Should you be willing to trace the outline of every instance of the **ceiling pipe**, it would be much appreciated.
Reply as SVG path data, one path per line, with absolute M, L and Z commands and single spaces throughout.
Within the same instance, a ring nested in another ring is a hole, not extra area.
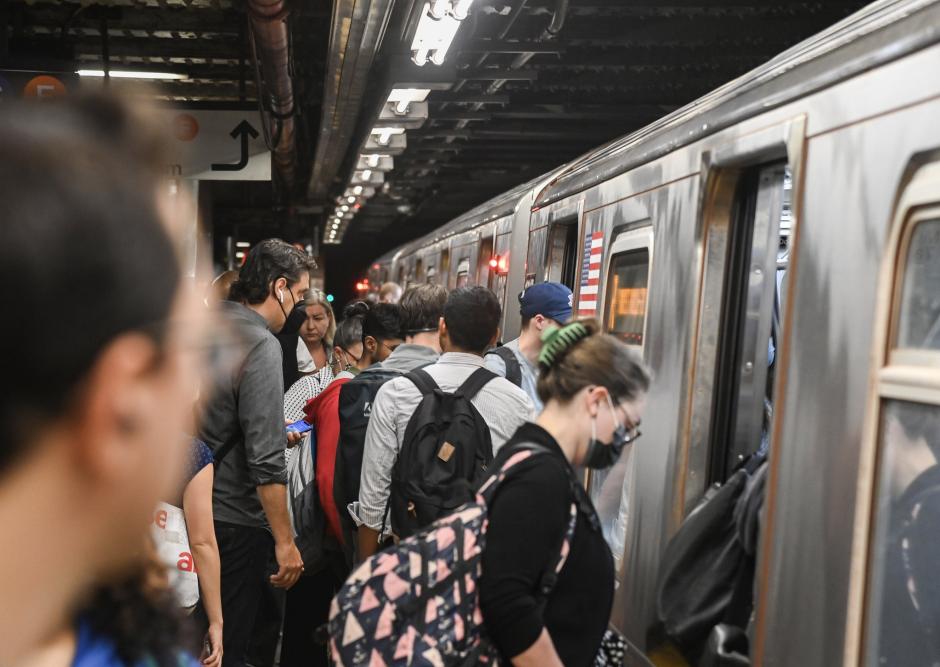
M 296 168 L 294 93 L 290 72 L 290 55 L 287 19 L 289 12 L 283 0 L 248 0 L 247 7 L 256 60 L 260 66 L 259 98 L 262 103 L 262 118 L 266 130 L 265 135 L 273 155 L 274 168 L 289 192 L 293 186 Z

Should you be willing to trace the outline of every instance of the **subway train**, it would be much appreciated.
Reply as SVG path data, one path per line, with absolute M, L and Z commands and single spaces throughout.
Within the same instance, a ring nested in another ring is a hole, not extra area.
M 897 508 L 910 488 L 938 466 L 940 430 L 940 1 L 880 1 L 646 128 L 614 141 L 462 215 L 441 228 L 374 261 L 370 282 L 484 284 L 496 292 L 504 307 L 503 340 L 517 336 L 520 324 L 516 295 L 530 284 L 551 279 L 573 288 L 575 317 L 596 316 L 604 328 L 640 351 L 654 373 L 641 439 L 612 471 L 585 479 L 617 562 L 618 580 L 612 622 L 643 652 L 654 616 L 658 568 L 665 545 L 709 487 L 723 482 L 736 465 L 769 438 L 769 470 L 756 575 L 752 664 L 798 666 L 922 664 L 914 658 L 885 661 L 885 646 L 895 640 L 886 585 L 889 545 L 906 515 Z M 930 613 L 940 605 L 938 586 L 921 586 L 919 607 Z M 930 548 L 940 549 L 940 529 Z

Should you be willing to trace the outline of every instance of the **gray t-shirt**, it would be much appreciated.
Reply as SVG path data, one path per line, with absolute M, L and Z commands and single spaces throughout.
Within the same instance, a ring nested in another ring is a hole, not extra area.
M 512 351 L 519 362 L 521 373 L 521 389 L 527 393 L 534 405 L 536 414 L 541 413 L 543 405 L 538 396 L 536 388 L 539 372 L 538 367 L 530 363 L 519 350 L 519 341 L 517 337 L 503 346 Z M 488 354 L 484 357 L 487 368 L 501 377 L 506 377 L 507 371 L 505 361 L 495 354 Z
M 203 404 L 199 437 L 216 453 L 229 441 L 234 444 L 216 468 L 213 493 L 213 510 L 215 520 L 241 525 L 263 527 L 268 524 L 256 488 L 263 485 L 287 483 L 284 453 L 287 442 L 284 418 L 284 395 L 281 346 L 270 331 L 264 318 L 246 306 L 231 301 L 220 304 L 220 313 L 240 347 L 231 371 L 222 375 L 212 374 L 214 381 L 204 394 L 208 400 Z

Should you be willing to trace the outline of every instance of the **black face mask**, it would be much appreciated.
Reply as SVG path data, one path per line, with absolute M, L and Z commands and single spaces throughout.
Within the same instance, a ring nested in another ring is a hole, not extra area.
M 626 445 L 631 443 L 639 436 L 639 432 L 632 436 L 620 421 L 614 431 L 611 443 L 603 443 L 596 438 L 596 417 L 592 424 L 592 435 L 584 461 L 583 465 L 592 469 L 606 469 L 612 467 L 619 459 Z M 616 420 L 616 413 L 609 395 L 606 396 L 612 416 Z
M 285 335 L 291 336 L 298 335 L 301 328 L 306 319 L 305 303 L 304 300 L 296 301 L 293 296 L 293 292 L 287 291 L 291 295 L 291 299 L 294 303 L 293 307 L 289 313 L 285 309 L 282 301 L 279 300 L 279 305 L 285 317 L 285 322 L 278 334 Z

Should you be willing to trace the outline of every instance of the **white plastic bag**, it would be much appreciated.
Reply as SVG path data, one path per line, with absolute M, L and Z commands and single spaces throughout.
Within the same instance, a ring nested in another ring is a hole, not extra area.
M 179 603 L 184 608 L 192 608 L 199 600 L 198 576 L 188 537 L 183 509 L 160 501 L 155 511 L 151 531 L 160 560 L 167 566 L 170 584 Z

